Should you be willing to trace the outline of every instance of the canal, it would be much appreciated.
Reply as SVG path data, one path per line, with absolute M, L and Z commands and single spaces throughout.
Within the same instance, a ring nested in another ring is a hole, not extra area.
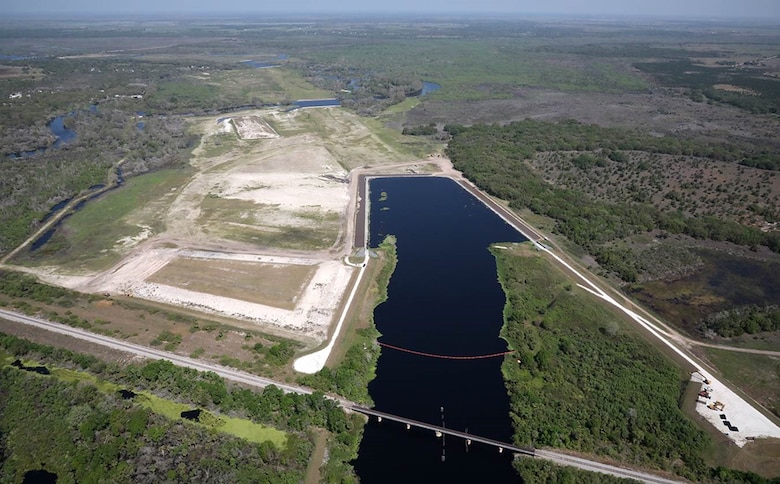
M 388 234 L 397 236 L 398 264 L 388 287 L 388 300 L 375 309 L 375 323 L 382 334 L 380 342 L 425 353 L 453 356 L 476 356 L 506 351 L 506 344 L 499 336 L 505 299 L 497 278 L 495 261 L 488 248 L 492 243 L 525 241 L 525 238 L 451 179 L 433 177 L 375 178 L 370 183 L 370 245 L 375 248 Z M 503 358 L 460 360 L 429 357 L 383 348 L 377 367 L 377 375 L 368 388 L 378 410 L 438 425 L 502 441 L 512 442 L 509 401 L 500 369 Z M 509 454 L 499 454 L 496 448 L 474 444 L 468 448 L 463 440 L 437 438 L 429 431 L 407 430 L 403 425 L 372 420 L 366 427 L 355 468 L 363 483 L 404 482 L 518 482 Z

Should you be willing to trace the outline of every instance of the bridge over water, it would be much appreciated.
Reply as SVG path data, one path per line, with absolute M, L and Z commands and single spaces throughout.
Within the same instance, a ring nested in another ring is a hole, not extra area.
M 448 435 L 464 439 L 469 444 L 475 442 L 496 447 L 501 453 L 505 450 L 512 452 L 520 456 L 545 459 L 560 465 L 577 467 L 581 469 L 654 484 L 664 484 L 677 483 L 681 481 L 659 476 L 638 470 L 629 469 L 578 457 L 550 450 L 545 450 L 523 447 L 447 428 L 443 426 L 435 425 L 391 414 L 345 401 L 341 401 L 342 406 L 347 409 L 380 419 L 396 422 L 407 425 L 407 428 L 416 427 L 436 432 L 437 436 L 442 435 Z
M 434 425 L 419 421 L 379 411 L 359 405 L 353 405 L 348 408 L 354 411 L 379 418 L 397 422 L 405 424 L 409 427 L 416 427 L 430 430 L 437 433 L 463 438 L 467 443 L 476 442 L 497 447 L 501 453 L 506 450 L 525 455 L 531 456 L 535 456 L 535 450 L 531 448 L 520 447 L 507 443 L 447 428 L 442 426 Z

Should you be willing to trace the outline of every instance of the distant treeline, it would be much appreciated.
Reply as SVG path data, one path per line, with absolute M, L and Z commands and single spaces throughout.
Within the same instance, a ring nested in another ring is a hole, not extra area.
M 579 190 L 558 188 L 547 182 L 523 161 L 542 151 L 590 151 L 600 149 L 613 160 L 619 161 L 623 155 L 621 150 L 634 150 L 673 154 L 685 154 L 735 160 L 739 158 L 738 149 L 733 145 L 710 146 L 702 142 L 666 137 L 650 137 L 631 130 L 612 129 L 572 122 L 554 123 L 527 120 L 506 125 L 445 126 L 452 136 L 447 152 L 455 167 L 478 186 L 491 194 L 508 201 L 513 208 L 528 208 L 536 213 L 555 219 L 557 231 L 595 256 L 600 265 L 620 276 L 623 280 L 633 282 L 637 277 L 636 261 L 619 250 L 612 247 L 608 243 L 633 235 L 659 229 L 672 234 L 685 234 L 695 238 L 729 242 L 749 246 L 765 245 L 775 252 L 780 252 L 780 232 L 764 232 L 757 228 L 710 216 L 700 217 L 686 216 L 677 211 L 663 211 L 649 204 L 631 202 L 613 203 L 592 200 Z M 583 159 L 582 164 L 593 160 Z
M 664 85 L 672 87 L 685 87 L 690 89 L 690 97 L 696 101 L 712 100 L 733 105 L 756 114 L 777 113 L 780 109 L 780 84 L 777 80 L 763 76 L 763 68 L 757 61 L 749 65 L 730 65 L 706 66 L 694 64 L 690 59 L 676 59 L 659 62 L 636 63 L 634 67 L 654 76 Z M 720 84 L 736 86 L 737 90 L 716 89 L 714 86 Z

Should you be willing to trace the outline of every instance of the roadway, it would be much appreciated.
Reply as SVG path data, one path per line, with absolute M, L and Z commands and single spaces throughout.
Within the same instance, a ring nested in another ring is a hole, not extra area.
M 501 451 L 506 450 L 522 456 L 545 459 L 560 465 L 576 467 L 583 470 L 616 476 L 622 478 L 633 479 L 643 482 L 665 484 L 681 482 L 669 479 L 645 472 L 625 468 L 590 460 L 569 455 L 554 451 L 515 446 L 515 445 L 455 430 L 448 428 L 398 416 L 357 405 L 351 405 L 349 409 L 369 416 L 380 417 L 387 420 L 404 424 L 413 427 L 425 429 L 447 435 L 461 438 L 471 443 L 475 442 L 496 447 Z
M 312 390 L 304 387 L 283 383 L 254 375 L 230 368 L 193 359 L 173 353 L 142 346 L 113 338 L 89 332 L 82 329 L 48 321 L 5 310 L 0 309 L 0 318 L 14 322 L 31 326 L 104 346 L 114 350 L 153 360 L 168 360 L 176 365 L 190 368 L 200 371 L 211 371 L 228 380 L 260 388 L 274 385 L 286 392 L 305 394 L 311 394 Z
M 146 347 L 109 337 L 88 332 L 84 330 L 6 310 L 0 308 L 0 319 L 31 326 L 107 347 L 113 350 L 148 359 L 157 360 L 165 359 L 176 365 L 191 368 L 200 371 L 210 371 L 227 380 L 259 388 L 274 385 L 285 392 L 306 394 L 314 392 L 308 388 L 276 381 L 218 365 L 197 360 L 173 353 Z M 634 471 L 547 450 L 521 448 L 513 445 L 413 420 L 407 419 L 364 407 L 346 399 L 336 398 L 342 408 L 348 411 L 356 411 L 367 415 L 382 416 L 388 419 L 432 430 L 440 430 L 454 436 L 504 448 L 510 451 L 523 455 L 546 459 L 561 464 L 601 473 L 607 473 L 651 483 L 667 483 L 674 482 L 646 473 Z

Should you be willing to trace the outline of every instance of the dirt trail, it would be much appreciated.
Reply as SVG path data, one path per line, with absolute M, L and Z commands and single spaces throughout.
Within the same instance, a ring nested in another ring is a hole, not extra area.
M 155 201 L 156 217 L 162 215 L 163 229 L 147 239 L 113 246 L 122 255 L 112 267 L 94 273 L 75 275 L 57 267 L 26 268 L 48 282 L 86 292 L 143 298 L 247 321 L 277 332 L 280 328 L 294 338 L 323 342 L 336 320 L 341 301 L 353 288 L 349 283 L 360 266 L 343 262 L 352 250 L 351 243 L 355 228 L 356 175 L 366 171 L 387 173 L 400 170 L 447 169 L 445 160 L 416 160 L 394 151 L 356 115 L 337 109 L 312 109 L 303 111 L 248 110 L 234 115 L 246 136 L 240 138 L 233 124 L 215 116 L 193 119 L 193 129 L 203 135 L 189 165 L 195 170 L 187 184 L 167 194 L 167 202 Z M 295 307 L 291 310 L 233 298 L 223 294 L 192 291 L 184 281 L 174 286 L 151 281 L 151 277 L 174 260 L 196 258 L 217 265 L 224 260 L 274 264 L 280 266 L 305 263 L 317 266 L 312 279 L 295 298 Z M 131 214 L 135 224 L 145 224 L 143 206 Z M 375 168 L 356 168 L 358 162 Z

